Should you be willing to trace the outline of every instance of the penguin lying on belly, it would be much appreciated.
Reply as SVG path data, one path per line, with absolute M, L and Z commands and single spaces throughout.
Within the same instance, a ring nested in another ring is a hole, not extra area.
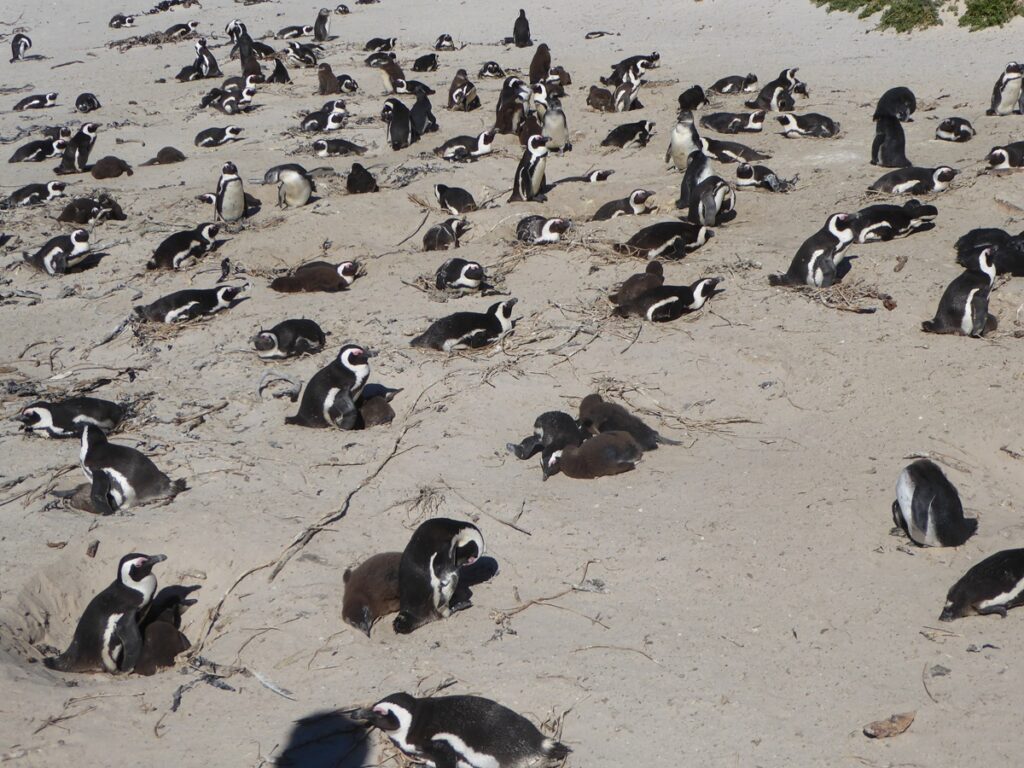
M 595 435 L 610 432 L 627 432 L 644 451 L 656 450 L 659 444 L 679 445 L 679 442 L 662 437 L 659 433 L 651 428 L 621 405 L 604 400 L 600 394 L 592 393 L 583 398 L 580 404 L 578 422 L 581 428 Z
M 411 346 L 448 352 L 460 350 L 481 348 L 495 343 L 512 331 L 514 324 L 511 315 L 517 299 L 513 298 L 491 305 L 486 313 L 466 312 L 458 312 L 433 322 L 425 332 L 411 340 Z
M 116 403 L 100 399 L 87 397 L 77 397 L 55 402 L 37 401 L 22 409 L 16 419 L 22 423 L 24 431 L 28 433 L 37 433 L 49 438 L 67 438 L 80 436 L 85 425 L 90 425 L 106 432 L 115 430 L 125 416 L 124 409 Z
M 1012 549 L 1002 551 L 988 557 L 971 568 L 949 590 L 945 606 L 939 618 L 944 622 L 972 615 L 996 614 L 1005 619 L 1008 610 L 1024 604 L 1024 549 Z
M 578 447 L 568 447 L 549 452 L 545 450 L 543 457 L 544 479 L 560 472 L 571 478 L 580 479 L 590 479 L 627 472 L 635 469 L 635 464 L 642 456 L 643 450 L 628 432 L 618 431 L 601 433 L 587 440 Z
M 315 261 L 298 267 L 291 275 L 278 277 L 271 282 L 270 289 L 283 293 L 312 292 L 336 292 L 348 290 L 360 275 L 360 264 L 354 261 L 345 261 L 339 264 L 333 264 L 323 261 Z
M 506 448 L 521 460 L 526 460 L 543 450 L 558 450 L 562 448 L 580 446 L 589 436 L 582 426 L 569 414 L 559 411 L 551 411 L 541 414 L 535 421 L 533 434 L 516 443 L 507 443 Z

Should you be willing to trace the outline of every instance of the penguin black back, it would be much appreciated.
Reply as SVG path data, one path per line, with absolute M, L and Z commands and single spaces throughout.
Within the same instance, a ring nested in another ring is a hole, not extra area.
M 659 443 L 671 442 L 664 439 L 655 431 L 621 405 L 603 400 L 600 394 L 593 393 L 584 397 L 579 406 L 579 423 L 581 427 L 595 435 L 605 432 L 618 431 L 629 433 L 645 451 L 657 449 Z
M 1005 619 L 1008 610 L 1024 603 L 1024 549 L 1012 549 L 1002 551 L 988 557 L 971 568 L 949 590 L 945 606 L 939 618 L 944 622 L 972 615 L 998 614 Z
M 926 459 L 920 459 L 905 467 L 899 477 L 896 488 L 896 499 L 892 505 L 893 522 L 917 545 L 937 547 L 963 545 L 977 530 L 977 520 L 965 518 L 958 491 L 935 463 Z

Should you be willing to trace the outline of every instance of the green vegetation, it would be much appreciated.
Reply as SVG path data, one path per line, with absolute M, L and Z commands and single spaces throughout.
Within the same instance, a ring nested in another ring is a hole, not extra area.
M 907 32 L 941 24 L 939 9 L 943 2 L 939 0 L 811 0 L 816 5 L 826 7 L 829 12 L 836 11 L 855 13 L 862 19 L 880 13 L 878 29 L 891 29 L 898 32 Z M 1016 16 L 1024 16 L 1024 0 L 964 0 L 965 7 L 961 12 L 955 0 L 947 4 L 954 13 L 959 12 L 959 24 L 973 30 L 1004 25 Z

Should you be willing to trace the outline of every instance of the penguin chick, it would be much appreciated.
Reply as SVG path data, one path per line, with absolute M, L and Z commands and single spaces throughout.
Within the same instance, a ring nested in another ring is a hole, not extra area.
M 357 567 L 344 572 L 343 580 L 345 587 L 343 600 L 342 615 L 345 622 L 365 633 L 367 637 L 371 637 L 371 629 L 376 620 L 388 614 L 397 612 L 400 606 L 399 589 L 399 568 L 402 556 L 402 552 L 387 552 L 371 556 Z
M 627 472 L 635 469 L 635 464 L 642 456 L 643 450 L 628 432 L 604 432 L 589 439 L 577 447 L 568 447 L 554 451 L 544 457 L 545 479 L 549 476 L 560 472 L 571 478 L 578 479 L 590 479 Z
M 603 433 L 616 431 L 629 433 L 643 450 L 648 451 L 657 449 L 659 443 L 677 445 L 678 442 L 666 439 L 621 405 L 603 400 L 600 394 L 595 393 L 585 396 L 579 406 L 579 423 L 582 428 L 595 435 Z

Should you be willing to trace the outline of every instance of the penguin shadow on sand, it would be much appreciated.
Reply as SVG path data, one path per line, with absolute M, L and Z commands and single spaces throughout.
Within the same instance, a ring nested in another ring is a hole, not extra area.
M 273 763 L 282 768 L 360 768 L 368 763 L 370 748 L 369 731 L 364 725 L 353 720 L 337 709 L 312 713 L 296 721 L 280 754 Z
M 452 606 L 469 607 L 473 596 L 472 587 L 488 582 L 498 574 L 500 569 L 497 560 L 485 554 L 470 565 L 462 566 L 459 570 L 459 582 L 451 601 Z

